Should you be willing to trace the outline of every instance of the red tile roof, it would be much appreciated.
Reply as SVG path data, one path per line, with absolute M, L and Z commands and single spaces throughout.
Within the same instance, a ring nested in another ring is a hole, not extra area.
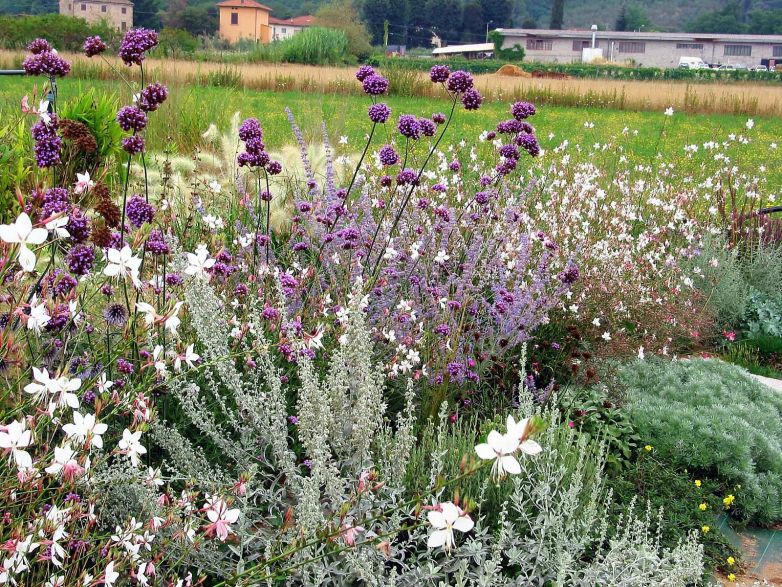
M 285 25 L 303 27 L 311 26 L 314 22 L 315 17 L 311 15 L 305 15 L 287 19 L 280 19 L 272 17 L 269 18 L 269 23 L 277 25 Z
M 254 0 L 225 0 L 218 3 L 217 6 L 222 7 L 241 7 L 254 8 L 270 12 L 273 10 L 269 7 L 259 3 Z

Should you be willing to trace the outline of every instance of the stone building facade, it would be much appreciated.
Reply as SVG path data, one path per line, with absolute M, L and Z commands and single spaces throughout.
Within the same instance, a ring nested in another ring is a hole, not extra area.
M 121 31 L 125 31 L 133 27 L 133 3 L 129 0 L 59 0 L 59 14 L 75 17 L 82 18 L 91 23 L 105 21 L 111 26 Z

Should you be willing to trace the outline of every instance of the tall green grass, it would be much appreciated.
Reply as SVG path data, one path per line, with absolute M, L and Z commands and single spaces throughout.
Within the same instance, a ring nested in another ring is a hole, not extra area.
M 235 54 L 244 60 L 254 62 L 258 61 L 295 63 L 309 65 L 334 65 L 346 63 L 349 59 L 348 46 L 348 40 L 343 32 L 335 30 L 316 27 L 308 28 L 288 39 L 264 45 L 255 45 L 246 55 L 241 53 Z

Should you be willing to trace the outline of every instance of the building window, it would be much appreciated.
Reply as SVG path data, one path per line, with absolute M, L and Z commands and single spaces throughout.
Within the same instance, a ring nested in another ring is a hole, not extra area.
M 81 4 L 81 9 L 82 11 L 86 11 L 86 4 Z
M 584 49 L 592 48 L 591 40 L 574 40 L 572 46 L 572 50 L 580 52 Z M 599 47 L 599 41 L 595 40 L 595 48 Z
M 782 57 L 782 45 L 776 45 L 778 46 L 773 46 L 773 52 L 772 56 L 775 57 Z
M 108 10 L 107 9 L 106 5 L 101 5 L 101 12 L 105 12 L 104 13 Z
M 285 34 L 287 33 L 287 29 L 285 27 L 281 28 L 281 34 Z
M 121 29 L 122 31 L 126 31 L 127 29 L 127 24 L 124 20 L 122 23 L 121 21 Z
M 533 39 L 528 39 L 526 42 L 526 47 L 528 50 L 532 50 L 549 51 L 553 49 L 553 40 Z
M 702 43 L 677 43 L 676 48 L 678 49 L 682 49 L 703 50 L 704 46 Z
M 736 44 L 734 45 L 725 45 L 724 52 L 724 56 L 751 56 L 752 52 L 752 45 L 740 45 Z
M 645 53 L 645 42 L 639 42 L 623 41 L 618 43 L 617 48 L 618 52 L 623 53 Z
M 238 25 L 238 13 L 231 13 L 231 25 Z
M 127 8 L 126 7 L 122 7 L 121 9 L 121 13 L 124 14 L 128 13 L 127 12 Z

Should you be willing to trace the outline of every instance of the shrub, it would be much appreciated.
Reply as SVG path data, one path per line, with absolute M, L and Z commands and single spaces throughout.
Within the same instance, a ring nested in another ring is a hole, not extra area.
M 117 32 L 106 24 L 100 23 L 89 24 L 83 19 L 55 14 L 46 14 L 34 16 L 0 16 L 0 47 L 8 49 L 23 49 L 31 40 L 41 37 L 46 37 L 53 46 L 59 50 L 76 51 L 81 50 L 85 37 L 97 35 L 107 41 L 117 39 Z
M 723 492 L 737 495 L 730 514 L 757 524 L 770 525 L 782 520 L 782 397 L 776 392 L 753 380 L 741 369 L 717 360 L 683 360 L 670 362 L 656 359 L 629 363 L 619 373 L 620 381 L 627 386 L 627 409 L 638 432 L 659 457 L 698 476 L 715 478 L 721 485 Z
M 294 36 L 279 43 L 283 61 L 311 65 L 331 65 L 344 63 L 348 56 L 348 41 L 345 32 L 317 27 L 309 27 Z

